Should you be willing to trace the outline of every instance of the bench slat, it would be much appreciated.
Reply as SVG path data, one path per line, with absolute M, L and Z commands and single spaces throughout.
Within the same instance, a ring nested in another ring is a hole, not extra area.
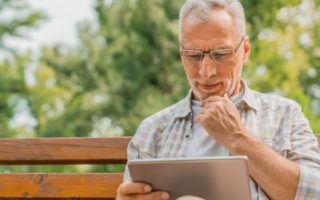
M 126 148 L 131 137 L 116 137 L 112 138 L 0 138 L 0 164 L 5 165 L 20 165 L 24 164 L 28 165 L 39 164 L 125 164 L 127 159 Z M 320 134 L 316 135 L 316 136 L 319 142 L 320 140 Z M 320 148 L 320 141 L 319 146 Z
M 5 173 L 0 175 L 0 195 L 1 199 L 8 198 L 39 198 L 43 199 L 58 198 L 62 198 L 66 199 L 70 198 L 85 199 L 115 199 L 117 189 L 123 179 L 123 173 L 99 173 L 83 174 L 77 173 L 73 174 L 51 173 L 47 174 L 35 173 Z
M 0 138 L 0 164 L 11 165 L 18 165 L 25 164 L 29 165 L 38 164 L 125 164 L 127 159 L 126 149 L 131 137 L 116 137 L 112 138 Z

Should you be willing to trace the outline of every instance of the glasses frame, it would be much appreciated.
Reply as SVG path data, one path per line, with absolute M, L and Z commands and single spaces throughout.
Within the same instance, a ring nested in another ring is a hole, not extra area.
M 239 43 L 236 47 L 237 48 L 231 49 L 218 49 L 205 51 L 199 50 L 185 50 L 181 48 L 181 45 L 180 48 L 180 54 L 182 55 L 182 59 L 183 57 L 182 53 L 185 52 L 191 51 L 194 52 L 201 52 L 202 54 L 201 59 L 198 61 L 201 62 L 203 60 L 204 54 L 208 53 L 213 61 L 217 62 L 218 63 L 222 63 L 218 61 L 214 58 L 214 53 L 221 51 L 230 50 L 234 51 L 234 53 L 235 55 L 243 42 L 246 36 L 243 36 L 240 42 Z

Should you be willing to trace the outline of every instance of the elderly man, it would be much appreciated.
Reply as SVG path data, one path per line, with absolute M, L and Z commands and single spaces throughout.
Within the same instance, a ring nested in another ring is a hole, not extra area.
M 183 64 L 191 89 L 187 97 L 181 101 L 153 115 L 142 122 L 128 147 L 128 159 L 210 156 L 244 155 L 248 157 L 249 163 L 251 195 L 253 199 L 320 199 L 320 157 L 317 146 L 318 145 L 307 120 L 303 114 L 299 105 L 293 101 L 279 96 L 259 93 L 248 88 L 245 81 L 241 78 L 242 66 L 247 62 L 250 52 L 249 38 L 246 34 L 245 17 L 242 5 L 236 0 L 187 0 L 180 12 L 180 51 Z M 118 200 L 135 199 L 169 199 L 169 194 L 160 191 L 152 192 L 152 188 L 146 184 L 130 182 L 130 175 L 126 169 L 125 181 L 118 189 Z

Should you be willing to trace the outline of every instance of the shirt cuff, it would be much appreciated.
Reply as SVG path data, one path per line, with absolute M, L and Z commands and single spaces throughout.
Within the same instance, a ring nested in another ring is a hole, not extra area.
M 307 166 L 301 166 L 300 164 L 300 170 L 299 181 L 295 197 L 295 200 L 311 200 L 320 199 L 320 168 L 309 167 Z

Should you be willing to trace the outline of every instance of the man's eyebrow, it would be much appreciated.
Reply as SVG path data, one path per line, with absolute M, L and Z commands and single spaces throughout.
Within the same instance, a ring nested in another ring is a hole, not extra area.
M 204 49 L 206 50 L 200 49 L 192 49 L 195 50 L 206 51 L 219 50 L 228 49 L 232 49 L 232 47 L 230 46 L 220 46 L 216 48 Z
M 184 48 L 182 44 L 181 44 L 178 46 L 182 49 L 189 50 L 206 51 L 213 50 L 228 49 L 232 49 L 233 47 L 229 45 L 224 44 L 220 46 L 218 46 L 215 48 L 206 49 L 204 50 L 205 49 L 195 48 Z

